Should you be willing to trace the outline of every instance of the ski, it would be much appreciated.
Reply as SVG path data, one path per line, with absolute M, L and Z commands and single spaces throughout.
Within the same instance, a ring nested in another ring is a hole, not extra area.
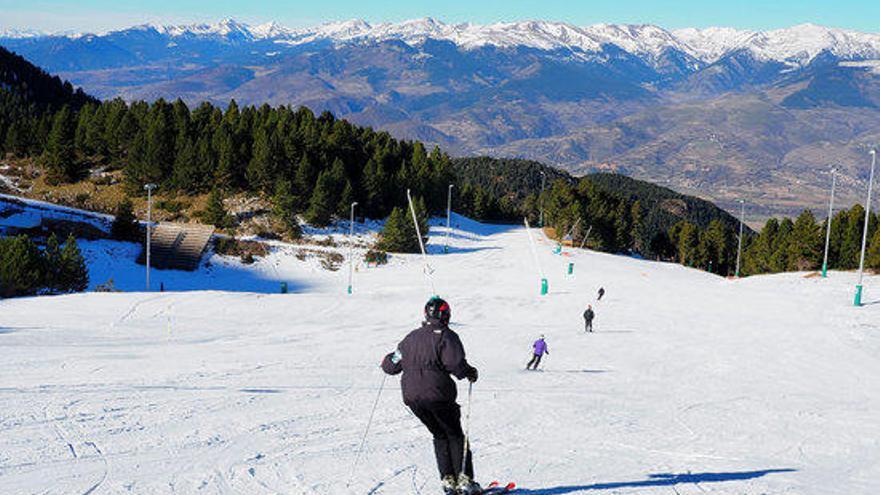
M 501 485 L 499 481 L 493 481 L 486 486 L 480 493 L 480 495 L 497 495 L 506 494 L 510 492 L 516 488 L 516 483 L 510 482 L 505 485 Z

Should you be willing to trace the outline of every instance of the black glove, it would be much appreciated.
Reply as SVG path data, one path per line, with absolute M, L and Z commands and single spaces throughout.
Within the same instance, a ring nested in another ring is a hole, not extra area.
M 472 383 L 477 381 L 478 379 L 478 371 L 475 367 L 471 367 L 466 373 L 465 377 L 469 380 L 468 381 Z

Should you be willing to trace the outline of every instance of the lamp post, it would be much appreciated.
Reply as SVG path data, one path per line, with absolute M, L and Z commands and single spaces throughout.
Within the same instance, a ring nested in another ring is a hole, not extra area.
M 743 236 L 744 212 L 744 199 L 739 200 L 741 207 L 740 223 L 737 256 L 736 262 L 735 277 L 739 279 L 741 256 L 741 252 Z
M 351 205 L 350 223 L 349 240 L 350 245 L 349 248 L 349 273 L 347 291 L 348 294 L 352 294 L 353 266 L 354 259 L 353 258 L 353 242 L 354 212 L 355 206 L 359 203 L 355 202 L 352 202 Z
M 544 224 L 544 194 L 546 174 L 542 169 L 540 173 L 542 177 L 541 188 L 540 206 L 539 221 L 540 226 L 543 230 Z
M 868 191 L 865 209 L 865 218 L 859 268 L 858 283 L 856 287 L 856 292 L 854 302 L 854 306 L 861 306 L 861 299 L 863 287 L 862 283 L 863 279 L 863 271 L 865 258 L 865 254 L 867 238 L 870 216 L 871 198 L 873 181 L 876 162 L 876 150 L 872 149 L 870 153 L 872 157 L 871 171 L 869 176 Z
M 827 220 L 825 246 L 822 270 L 822 278 L 827 278 L 827 271 L 829 251 L 831 225 L 833 213 L 833 208 L 834 196 L 836 181 L 836 168 L 831 168 L 832 181 L 829 208 Z
M 446 235 L 444 249 L 444 253 L 448 253 L 449 247 L 449 238 L 451 223 L 451 204 L 452 190 L 455 184 L 449 184 L 448 187 L 447 210 Z
M 151 215 L 152 195 L 152 191 L 157 187 L 156 184 L 149 183 L 143 186 L 148 194 L 148 209 L 146 235 L 146 290 L 150 291 L 150 279 L 151 245 Z

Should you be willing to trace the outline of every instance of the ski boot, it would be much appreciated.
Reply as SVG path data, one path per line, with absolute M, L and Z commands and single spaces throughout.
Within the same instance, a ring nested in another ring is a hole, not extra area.
M 458 482 L 456 488 L 458 495 L 478 495 L 482 493 L 482 489 L 480 485 L 474 481 L 470 479 L 470 477 L 463 473 L 458 476 Z
M 456 495 L 456 479 L 454 475 L 445 475 L 441 480 L 441 486 L 445 495 Z

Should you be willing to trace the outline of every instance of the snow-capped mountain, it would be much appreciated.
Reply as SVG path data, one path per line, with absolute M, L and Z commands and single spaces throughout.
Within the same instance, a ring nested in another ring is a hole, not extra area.
M 396 23 L 371 23 L 361 20 L 332 22 L 306 28 L 291 29 L 273 21 L 253 26 L 227 18 L 219 22 L 182 25 L 143 25 L 105 34 L 122 34 L 128 31 L 151 30 L 172 38 L 209 39 L 239 42 L 271 41 L 280 44 L 294 46 L 323 41 L 339 44 L 376 41 L 397 40 L 416 45 L 430 39 L 448 41 L 465 50 L 489 46 L 506 48 L 525 47 L 543 50 L 571 50 L 581 53 L 599 53 L 605 45 L 612 44 L 634 55 L 653 60 L 669 50 L 685 53 L 704 63 L 712 63 L 733 51 L 748 50 L 759 60 L 780 62 L 792 65 L 807 64 L 823 51 L 845 60 L 860 60 L 880 58 L 880 35 L 807 24 L 764 32 L 721 27 L 679 29 L 671 31 L 652 25 L 600 24 L 588 26 L 578 26 L 563 22 L 543 21 L 523 21 L 480 25 L 468 23 L 451 24 L 428 17 Z M 27 29 L 13 30 L 0 31 L 0 38 L 15 39 L 48 37 L 47 33 Z M 82 35 L 55 35 L 72 38 Z
M 791 65 L 806 65 L 824 51 L 841 60 L 862 60 L 880 58 L 880 35 L 863 33 L 855 31 L 829 28 L 812 24 L 803 24 L 789 28 L 759 33 L 747 38 L 742 47 L 749 50 L 760 59 L 782 62 Z
M 9 28 L 11 29 L 0 29 L 0 39 L 6 38 L 7 39 L 21 39 L 43 37 L 50 35 L 47 32 L 38 30 L 25 28 L 26 29 Z
M 703 61 L 712 63 L 733 50 L 743 46 L 748 39 L 755 35 L 753 31 L 722 27 L 711 27 L 707 28 L 686 28 L 673 31 L 673 35 L 690 49 L 692 54 Z

